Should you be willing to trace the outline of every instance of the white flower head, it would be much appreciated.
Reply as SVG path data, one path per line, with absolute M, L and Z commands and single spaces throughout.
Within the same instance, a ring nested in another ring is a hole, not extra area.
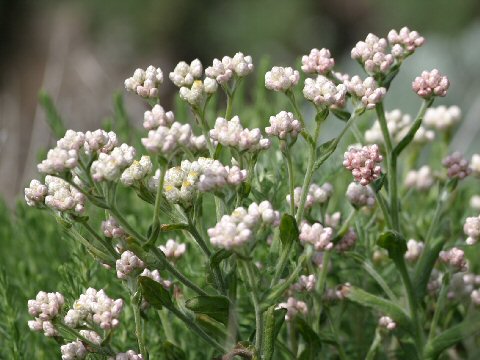
M 265 85 L 267 89 L 275 91 L 284 92 L 291 89 L 298 83 L 299 79 L 299 72 L 290 67 L 283 67 L 275 66 L 265 74 Z
M 305 80 L 303 92 L 306 99 L 311 101 L 318 106 L 322 106 L 340 108 L 345 105 L 346 87 L 342 84 L 336 85 L 329 79 L 322 75 L 318 75 L 315 79 L 308 78 Z
M 136 69 L 132 77 L 125 80 L 125 87 L 127 91 L 135 92 L 140 96 L 146 98 L 153 98 L 158 97 L 159 93 L 159 87 L 163 82 L 163 73 L 161 69 L 153 66 L 149 66 L 146 70 L 140 69 Z
M 169 75 L 170 80 L 178 87 L 191 86 L 193 82 L 201 77 L 203 72 L 203 68 L 201 63 L 199 59 L 194 59 L 190 64 L 190 65 L 183 61 L 179 62 L 176 66 L 174 70 Z
M 319 50 L 315 48 L 311 50 L 309 55 L 304 55 L 302 58 L 302 69 L 305 73 L 310 74 L 315 73 L 323 75 L 327 73 L 332 69 L 335 64 L 335 62 L 331 55 L 330 50 L 323 48 Z
M 370 109 L 374 108 L 376 104 L 382 101 L 386 93 L 386 89 L 383 87 L 378 87 L 377 83 L 373 77 L 367 77 L 364 81 L 358 76 L 354 76 L 350 79 L 344 81 L 344 85 L 346 86 L 347 90 L 351 95 L 360 100 L 363 105 L 366 109 Z
M 453 106 L 447 107 L 441 104 L 441 106 L 429 108 L 425 113 L 423 121 L 426 126 L 435 129 L 439 131 L 444 131 L 451 128 L 460 122 L 461 118 L 461 109 L 457 106 Z
M 372 75 L 378 73 L 387 73 L 393 65 L 394 61 L 393 55 L 387 52 L 387 41 L 383 38 L 378 38 L 376 35 L 369 33 L 364 41 L 358 42 L 351 52 L 352 59 L 356 60 L 363 64 L 364 67 L 367 72 Z
M 166 112 L 160 104 L 155 104 L 151 111 L 149 110 L 144 113 L 144 118 L 143 127 L 147 130 L 152 130 L 157 128 L 160 126 L 169 127 L 174 121 L 174 114 L 170 111 Z

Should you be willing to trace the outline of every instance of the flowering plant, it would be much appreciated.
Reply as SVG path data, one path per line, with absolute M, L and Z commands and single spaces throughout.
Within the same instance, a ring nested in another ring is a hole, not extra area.
M 439 135 L 451 131 L 461 116 L 458 107 L 432 106 L 437 97 L 446 96 L 450 81 L 437 70 L 425 71 L 411 83 L 422 102 L 415 119 L 399 110 L 384 111 L 384 99 L 403 62 L 425 42 L 417 32 L 404 28 L 390 31 L 386 39 L 370 34 L 352 49 L 351 55 L 365 72 L 367 77 L 352 76 L 334 71 L 335 61 L 328 49 L 314 49 L 302 58 L 302 73 L 290 67 L 274 66 L 263 75 L 265 88 L 279 94 L 269 94 L 259 87 L 253 95 L 257 102 L 245 101 L 246 90 L 252 88 L 247 78 L 254 70 L 252 58 L 241 53 L 215 60 L 204 72 L 200 61 L 180 62 L 167 77 L 180 89 L 176 113 L 166 110 L 159 101 L 164 75 L 160 68 L 137 69 L 125 82 L 125 89 L 143 98 L 149 108 L 144 114 L 142 138 L 131 147 L 113 131 L 66 131 L 37 168 L 46 178 L 32 181 L 24 193 L 27 204 L 50 212 L 73 242 L 80 245 L 110 274 L 111 282 L 122 283 L 125 292 L 117 299 L 110 297 L 108 282 L 101 289 L 85 288 L 78 298 L 67 298 L 59 292 L 41 292 L 28 303 L 29 327 L 61 343 L 62 359 L 82 359 L 88 356 L 112 359 L 184 358 L 313 359 L 319 356 L 374 359 L 377 353 L 396 352 L 400 358 L 432 359 L 480 329 L 474 306 L 480 304 L 480 278 L 469 265 L 463 249 L 480 239 L 480 217 L 467 217 L 463 229 L 445 213 L 470 191 L 465 177 L 480 173 L 478 155 L 471 164 L 456 152 L 440 160 L 448 145 L 448 135 L 437 147 L 427 146 Z M 342 130 L 331 139 L 321 142 L 325 123 L 342 122 Z M 120 327 L 136 338 L 135 349 L 124 348 L 118 334 Z M 421 155 L 431 152 L 431 163 L 421 166 Z M 132 322 L 121 321 L 124 312 L 132 314 Z M 270 116 L 268 126 L 252 127 Z M 299 82 L 302 77 L 304 102 L 300 100 Z M 372 115 L 377 117 L 370 129 L 366 125 Z M 345 148 L 343 163 L 336 154 Z M 225 98 L 226 109 L 217 104 Z

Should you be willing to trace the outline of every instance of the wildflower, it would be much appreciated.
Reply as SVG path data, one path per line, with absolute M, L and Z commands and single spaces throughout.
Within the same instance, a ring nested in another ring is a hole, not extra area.
M 387 37 L 389 42 L 392 47 L 392 53 L 395 58 L 404 58 L 409 55 L 413 53 L 416 49 L 424 44 L 425 40 L 417 31 L 412 31 L 407 27 L 402 27 L 399 32 L 392 30 L 389 32 Z
M 470 217 L 466 218 L 465 223 L 463 228 L 464 230 L 465 235 L 467 235 L 466 243 L 469 245 L 473 245 L 477 243 L 477 242 L 480 238 L 480 216 L 475 216 L 477 217 Z
M 118 145 L 117 136 L 113 131 L 107 132 L 101 129 L 99 129 L 92 132 L 88 130 L 85 134 L 84 149 L 86 154 L 91 154 L 95 152 L 105 153 L 109 153 Z
M 61 311 L 64 304 L 64 299 L 63 295 L 57 292 L 55 293 L 47 293 L 43 291 L 40 291 L 34 300 L 28 300 L 28 310 L 29 314 L 35 317 L 35 320 L 28 321 L 29 328 L 33 331 L 43 331 L 45 336 L 49 337 L 59 335 L 52 322 L 52 320 L 56 318 Z
M 71 342 L 61 346 L 61 350 L 62 360 L 70 360 L 83 359 L 85 358 L 87 354 L 87 350 L 81 341 L 77 340 L 78 341 Z
M 67 150 L 59 147 L 54 148 L 49 150 L 47 154 L 47 158 L 37 165 L 38 170 L 40 173 L 51 174 L 58 174 L 74 168 L 78 165 L 78 151 L 74 149 Z
M 218 84 L 222 85 L 226 83 L 230 80 L 233 75 L 233 70 L 229 69 L 227 65 L 227 57 L 224 57 L 225 63 L 217 59 L 213 59 L 213 65 L 205 70 L 205 73 L 207 77 L 215 79 Z
M 126 234 L 124 230 L 120 227 L 118 223 L 113 217 L 109 217 L 106 221 L 103 221 L 101 226 L 103 234 L 107 237 L 110 238 L 121 238 L 125 236 Z
M 386 93 L 386 89 L 383 87 L 378 87 L 377 83 L 373 77 L 367 77 L 364 81 L 358 76 L 354 76 L 350 79 L 344 81 L 344 85 L 349 93 L 356 98 L 360 100 L 363 105 L 366 109 L 370 109 L 374 108 L 376 104 L 382 101 Z
M 284 92 L 291 89 L 298 83 L 299 79 L 299 72 L 290 67 L 281 67 L 275 66 L 265 74 L 265 85 L 267 89 L 280 92 Z
M 332 69 L 335 64 L 334 58 L 331 58 L 331 54 L 329 50 L 324 48 L 320 50 L 315 48 L 311 50 L 309 55 L 304 55 L 302 58 L 302 70 L 308 74 L 315 73 L 323 75 L 327 73 Z
M 413 263 L 414 262 L 418 259 L 423 251 L 424 247 L 424 243 L 420 241 L 417 241 L 413 239 L 409 239 L 407 243 L 407 250 L 405 254 L 404 255 L 405 260 L 406 260 Z
M 79 332 L 81 336 L 82 336 L 89 341 L 95 344 L 100 345 L 101 345 L 102 341 L 102 337 L 96 332 L 92 330 L 80 330 Z
M 379 323 L 378 321 L 379 326 L 387 330 L 391 331 L 395 329 L 397 325 L 396 324 L 390 317 L 386 316 L 382 316 L 379 320 Z
M 329 227 L 325 227 L 319 223 L 314 223 L 312 226 L 305 222 L 301 225 L 299 239 L 302 244 L 312 244 L 317 251 L 329 250 L 334 247 L 331 241 L 333 237 L 333 229 Z
M 455 152 L 450 155 L 444 158 L 442 162 L 443 166 L 447 169 L 447 176 L 452 179 L 454 178 L 463 179 L 471 174 L 472 170 L 469 166 L 468 162 L 463 156 L 460 152 Z
M 39 180 L 33 179 L 30 183 L 29 187 L 25 188 L 25 198 L 27 205 L 32 206 L 38 206 L 44 203 L 45 197 L 48 193 L 48 189 L 46 185 L 42 184 Z
M 313 273 L 309 275 L 301 275 L 298 282 L 292 285 L 290 289 L 291 291 L 300 292 L 311 292 L 315 289 L 316 281 L 316 277 Z
M 196 59 L 190 63 L 190 65 L 183 61 L 179 62 L 174 69 L 169 75 L 170 80 L 178 87 L 191 86 L 195 80 L 200 78 L 203 72 L 203 68 L 200 60 Z
M 323 204 L 328 202 L 333 193 L 333 186 L 329 183 L 324 183 L 322 186 L 312 183 L 309 188 L 305 202 L 305 209 L 311 208 L 316 204 Z M 302 193 L 302 187 L 298 187 L 294 189 L 294 203 L 295 207 L 299 207 Z M 291 199 L 290 193 L 286 197 L 287 202 L 290 203 Z
M 315 79 L 308 78 L 305 80 L 303 92 L 306 99 L 311 101 L 318 106 L 322 106 L 340 108 L 345 105 L 346 86 L 342 84 L 336 85 L 331 81 L 322 75 L 318 75 Z
M 381 176 L 381 168 L 378 164 L 384 159 L 380 154 L 378 145 L 374 144 L 369 146 L 363 146 L 362 148 L 350 147 L 346 153 L 345 151 L 343 164 L 347 170 L 351 171 L 355 181 L 360 183 L 361 185 L 366 186 Z
M 472 208 L 476 210 L 480 210 L 480 196 L 478 195 L 473 195 L 470 200 L 470 205 Z
M 416 170 L 410 170 L 407 174 L 405 180 L 405 185 L 407 188 L 411 188 L 415 189 L 419 191 L 427 191 L 433 186 L 434 182 L 434 177 L 431 168 L 427 165 L 423 165 L 420 169 Z
M 174 121 L 174 115 L 172 111 L 165 112 L 165 111 L 161 105 L 157 104 L 151 110 L 145 111 L 144 116 L 143 127 L 147 130 L 153 130 L 159 127 L 159 126 L 170 127 Z
M 346 196 L 348 200 L 352 205 L 353 207 L 358 209 L 366 206 L 369 207 L 373 207 L 375 204 L 375 193 L 369 187 L 360 185 L 360 184 L 353 182 L 349 184 L 346 192 Z
M 455 247 L 447 251 L 441 251 L 439 255 L 439 259 L 444 263 L 449 266 L 456 271 L 467 271 L 467 263 L 464 255 L 464 251 Z
M 337 211 L 332 214 L 325 214 L 325 225 L 334 229 L 338 228 L 341 218 L 341 213 Z
M 126 279 L 129 274 L 138 269 L 142 270 L 145 266 L 144 262 L 137 257 L 133 252 L 127 250 L 121 254 L 120 259 L 116 260 L 116 269 L 117 277 L 121 279 Z
M 98 182 L 106 180 L 107 181 L 114 181 L 119 179 L 122 171 L 133 163 L 136 152 L 135 148 L 131 147 L 124 143 L 120 146 L 114 148 L 110 154 L 100 153 L 97 160 L 92 163 L 91 169 L 91 174 L 94 181 Z
M 270 136 L 275 136 L 282 140 L 286 140 L 288 138 L 295 140 L 302 129 L 301 122 L 294 118 L 291 112 L 282 111 L 275 116 L 271 116 L 269 120 L 270 126 L 265 128 L 265 132 Z
M 240 247 L 252 240 L 255 232 L 259 226 L 263 224 L 268 225 L 279 226 L 280 216 L 278 211 L 273 210 L 271 205 L 268 201 L 264 201 L 259 204 L 253 203 L 247 209 L 240 207 L 234 210 L 231 215 L 224 215 L 221 219 L 213 228 L 208 229 L 208 233 L 212 245 L 223 248 L 228 249 Z
M 480 290 L 477 289 L 477 290 L 472 291 L 471 296 L 471 300 L 474 305 L 479 306 L 480 304 Z
M 186 249 L 186 244 L 182 243 L 179 243 L 172 239 L 168 239 L 165 245 L 160 245 L 160 249 L 165 255 L 165 256 L 171 260 L 176 260 L 178 259 L 185 253 Z
M 471 169 L 473 173 L 476 177 L 480 177 L 480 154 L 473 154 L 471 159 L 470 166 Z
M 415 92 L 421 97 L 425 98 L 429 98 L 433 96 L 437 96 L 444 97 L 446 94 L 449 87 L 449 81 L 447 77 L 443 75 L 436 69 L 429 72 L 424 70 L 420 76 L 415 78 L 415 79 L 412 83 L 412 87 Z
M 359 41 L 353 49 L 352 48 L 351 55 L 352 59 L 356 60 L 363 64 L 364 68 L 369 74 L 384 73 L 388 72 L 393 64 L 394 60 L 393 55 L 387 53 L 387 41 L 383 38 L 378 38 L 376 35 L 369 33 L 364 41 Z
M 260 129 L 256 128 L 251 130 L 243 127 L 238 116 L 234 116 L 229 122 L 226 118 L 219 117 L 217 118 L 213 129 L 211 129 L 209 134 L 211 139 L 218 142 L 223 145 L 236 148 L 240 151 L 258 151 L 263 149 L 267 149 L 270 145 L 270 140 L 264 138 L 261 134 Z
M 243 53 L 239 52 L 232 58 L 228 56 L 224 56 L 221 61 L 217 59 L 213 59 L 213 65 L 205 70 L 205 73 L 207 77 L 215 79 L 218 84 L 222 85 L 226 83 L 231 79 L 234 74 L 239 77 L 245 77 L 253 71 L 253 65 L 251 56 L 245 56 Z
M 444 131 L 451 128 L 458 123 L 461 119 L 461 109 L 457 106 L 453 106 L 447 107 L 443 105 L 427 109 L 424 116 L 423 123 L 430 128 L 434 128 L 439 131 Z
M 136 69 L 132 77 L 125 80 L 125 87 L 127 91 L 131 91 L 136 93 L 140 96 L 146 98 L 153 98 L 158 97 L 159 93 L 159 87 L 163 82 L 163 73 L 161 69 L 153 66 L 149 66 L 146 70 L 140 69 Z
M 287 310 L 287 312 L 285 316 L 285 320 L 288 321 L 293 320 L 293 318 L 299 314 L 307 315 L 308 311 L 308 307 L 306 303 L 302 301 L 298 300 L 293 297 L 289 297 L 286 302 L 281 303 L 277 305 L 276 309 L 281 309 L 283 308 Z
M 85 197 L 82 193 L 65 181 L 57 177 L 47 175 L 45 179 L 45 184 L 48 190 L 47 195 L 45 198 L 45 205 L 55 210 L 62 212 L 69 211 L 73 211 L 79 214 L 84 213 Z
M 347 232 L 339 241 L 335 246 L 335 249 L 340 252 L 344 252 L 349 250 L 353 248 L 354 247 L 356 243 L 358 238 L 356 233 L 351 227 Z
M 160 275 L 159 271 L 158 270 L 154 270 L 152 271 L 148 269 L 144 269 L 142 273 L 139 275 L 142 276 L 147 277 L 161 284 L 165 289 L 169 289 L 171 287 L 172 283 L 171 281 L 163 279 Z
M 142 360 L 143 358 L 141 354 L 138 354 L 132 350 L 128 350 L 127 352 L 123 353 L 119 353 L 117 354 L 113 357 L 109 357 L 108 360 Z
M 171 154 L 183 146 L 189 149 L 198 151 L 204 149 L 206 146 L 206 141 L 203 135 L 196 137 L 193 133 L 190 124 L 182 124 L 178 122 L 174 122 L 170 128 L 164 126 L 160 126 L 154 130 L 149 130 L 147 138 L 141 138 L 142 143 L 149 152 L 167 155 Z
M 147 177 L 147 176 L 151 174 L 152 170 L 152 164 L 151 160 L 149 156 L 142 156 L 140 161 L 134 160 L 132 164 L 127 168 L 123 172 L 119 180 L 126 186 L 131 186 Z

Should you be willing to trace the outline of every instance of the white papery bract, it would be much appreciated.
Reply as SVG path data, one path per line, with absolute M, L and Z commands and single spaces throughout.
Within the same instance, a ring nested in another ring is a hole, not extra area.
M 427 126 L 435 129 L 439 131 L 444 131 L 450 129 L 461 121 L 461 111 L 459 107 L 454 105 L 454 106 L 447 107 L 443 105 L 440 106 L 428 108 L 424 116 L 423 123 Z
M 120 259 L 116 260 L 116 269 L 117 277 L 121 279 L 126 279 L 132 272 L 142 270 L 145 268 L 144 262 L 137 257 L 133 252 L 127 250 L 122 253 Z
M 153 98 L 158 97 L 159 93 L 159 87 L 163 82 L 163 73 L 161 69 L 150 65 L 146 70 L 140 69 L 136 69 L 132 77 L 125 80 L 125 87 L 127 91 L 131 91 L 136 93 L 140 96 L 146 98 Z
M 415 189 L 419 191 L 427 191 L 433 186 L 435 179 L 432 171 L 430 167 L 424 164 L 420 169 L 416 170 L 410 170 L 407 174 L 405 180 L 405 185 L 407 188 L 411 188 Z
M 98 325 L 103 329 L 111 329 L 117 327 L 119 323 L 118 319 L 123 308 L 123 299 L 118 299 L 114 300 L 107 296 L 103 289 L 98 291 L 92 288 L 88 288 L 85 293 L 80 295 L 79 299 L 76 300 L 72 308 L 68 312 L 64 319 L 64 323 L 68 326 L 74 328 L 79 326 L 83 326 L 86 322 L 93 322 Z
M 68 150 L 57 147 L 49 150 L 47 154 L 47 158 L 37 165 L 37 168 L 40 173 L 51 174 L 56 174 L 64 172 L 72 169 L 76 167 L 78 163 L 78 151 L 74 149 Z
M 174 120 L 174 115 L 172 111 L 166 112 L 162 106 L 158 104 L 153 106 L 152 110 L 145 111 L 144 116 L 143 127 L 147 130 L 152 130 L 157 128 L 160 126 L 170 127 Z
M 455 271 L 460 271 L 460 272 L 468 270 L 467 263 L 465 257 L 464 251 L 458 248 L 454 247 L 446 251 L 441 251 L 439 255 L 439 259 L 444 263 L 450 267 Z
M 415 79 L 412 83 L 412 89 L 421 97 L 425 98 L 429 98 L 433 96 L 437 96 L 444 97 L 446 94 L 450 84 L 448 78 L 440 73 L 436 68 L 431 71 L 423 71 L 420 76 L 415 78 Z
M 115 181 L 119 179 L 122 171 L 133 163 L 136 152 L 135 148 L 131 147 L 124 143 L 119 147 L 115 147 L 110 154 L 100 153 L 97 160 L 92 163 L 91 170 L 92 179 L 97 182 L 104 181 Z
M 454 152 L 443 159 L 442 164 L 447 170 L 447 176 L 452 179 L 455 178 L 459 179 L 463 179 L 471 174 L 472 170 L 469 166 L 469 163 L 463 156 L 460 152 Z
M 234 55 L 234 57 L 224 56 L 221 61 L 217 59 L 213 59 L 213 65 L 205 69 L 205 75 L 209 78 L 215 79 L 218 84 L 222 85 L 226 83 L 231 79 L 233 75 L 240 77 L 244 77 L 251 73 L 254 68 L 251 56 L 245 56 L 243 53 L 239 52 Z
M 110 153 L 118 144 L 117 136 L 113 131 L 107 132 L 101 129 L 99 129 L 92 132 L 88 130 L 85 134 L 85 138 L 84 147 L 85 153 L 90 154 L 95 153 L 93 152 Z
M 189 65 L 184 61 L 179 62 L 176 66 L 174 70 L 169 75 L 170 80 L 178 87 L 191 86 L 195 80 L 200 78 L 203 72 L 203 68 L 201 63 L 199 59 L 195 59 Z
M 315 79 L 307 78 L 305 81 L 303 91 L 304 97 L 308 100 L 312 101 L 315 105 L 320 106 L 339 108 L 343 107 L 345 104 L 345 98 L 347 90 L 345 85 L 341 84 L 337 85 L 323 75 L 318 75 Z
M 206 99 L 207 95 L 212 94 L 217 91 L 217 85 L 215 81 L 212 82 L 210 78 L 206 78 L 205 81 L 199 80 L 194 81 L 190 88 L 186 87 L 181 87 L 179 92 L 180 98 L 184 100 L 194 107 L 199 107 Z
M 399 109 L 384 113 L 387 121 L 387 126 L 391 139 L 394 144 L 399 143 L 407 134 L 413 124 L 413 120 L 409 114 L 403 114 Z M 379 121 L 377 119 L 371 128 L 365 132 L 365 140 L 369 143 L 384 143 L 383 135 Z M 430 142 L 434 139 L 435 135 L 433 131 L 424 129 L 421 125 L 416 132 L 412 142 L 419 144 Z
M 28 206 L 38 206 L 44 203 L 45 197 L 48 193 L 48 189 L 46 185 L 42 184 L 39 180 L 33 179 L 30 183 L 29 187 L 25 188 L 25 200 Z
M 320 186 L 316 184 L 312 183 L 309 188 L 305 202 L 304 208 L 307 209 L 312 207 L 316 204 L 324 204 L 328 202 L 333 193 L 333 186 L 329 183 L 325 183 Z M 294 203 L 295 207 L 299 207 L 302 193 L 302 187 L 298 187 L 294 189 Z M 287 202 L 290 203 L 291 199 L 290 193 L 286 197 Z
M 81 341 L 77 340 L 78 341 L 71 342 L 61 346 L 61 350 L 62 360 L 71 360 L 84 359 L 88 353 L 87 350 Z
M 40 291 L 34 300 L 28 300 L 28 310 L 29 314 L 35 317 L 35 320 L 28 321 L 29 328 L 33 331 L 43 331 L 44 335 L 48 337 L 54 336 L 58 336 L 58 332 L 51 321 L 56 318 L 61 311 L 64 304 L 64 299 L 63 295 L 57 292 L 55 293 L 47 293 L 43 291 Z
M 129 167 L 124 170 L 119 180 L 126 186 L 131 186 L 141 181 L 151 174 L 153 165 L 149 156 L 142 156 L 139 161 L 135 160 L 133 162 Z
M 352 205 L 354 207 L 358 209 L 364 207 L 373 207 L 375 204 L 375 194 L 370 187 L 363 186 L 355 182 L 351 182 L 347 188 L 346 195 L 347 199 Z
M 284 92 L 294 87 L 298 82 L 300 77 L 298 71 L 290 67 L 283 67 L 275 66 L 265 74 L 265 85 L 267 89 L 280 92 Z
M 119 353 L 117 354 L 113 357 L 109 357 L 108 360 L 142 360 L 143 358 L 141 354 L 137 354 L 136 352 L 132 350 L 128 350 L 127 352 L 123 353 Z
M 168 239 L 165 245 L 161 245 L 159 246 L 160 250 L 164 253 L 167 258 L 171 260 L 176 260 L 178 259 L 185 253 L 186 249 L 186 244 L 177 242 L 173 239 Z
M 356 60 L 363 64 L 366 71 L 370 74 L 383 73 L 387 73 L 390 69 L 394 62 L 394 58 L 393 55 L 388 53 L 387 50 L 388 45 L 386 40 L 383 38 L 378 38 L 376 35 L 369 33 L 364 41 L 359 41 L 353 49 L 352 48 L 351 55 L 352 59 Z
M 391 331 L 395 329 L 397 325 L 390 317 L 386 316 L 381 316 L 378 322 L 378 324 L 379 326 L 387 330 Z
M 263 138 L 259 128 L 251 129 L 244 128 L 241 124 L 238 116 L 235 116 L 229 121 L 219 116 L 216 120 L 214 128 L 210 130 L 209 136 L 213 140 L 225 146 L 228 146 L 236 148 L 240 151 L 250 151 L 252 152 L 267 149 L 270 145 L 270 140 Z
M 316 251 L 321 251 L 328 250 L 332 249 L 334 244 L 331 241 L 333 237 L 333 229 L 329 227 L 325 227 L 319 223 L 315 223 L 311 225 L 304 221 L 300 228 L 300 232 L 299 239 L 302 244 L 312 244 Z
M 424 243 L 420 241 L 417 241 L 413 239 L 409 239 L 407 243 L 407 250 L 405 254 L 404 255 L 405 260 L 409 261 L 410 262 L 415 262 L 420 256 L 423 251 L 424 247 Z
M 356 98 L 358 98 L 366 109 L 370 109 L 374 108 L 376 104 L 382 101 L 386 93 L 386 89 L 383 87 L 379 87 L 377 83 L 373 77 L 367 77 L 364 81 L 358 76 L 353 76 L 352 78 L 344 81 L 346 88 L 349 93 Z
M 45 179 L 45 185 L 47 186 L 48 192 L 45 198 L 45 205 L 55 210 L 62 212 L 69 211 L 73 211 L 79 214 L 84 213 L 85 197 L 82 193 L 65 181 L 58 177 L 47 175 Z
M 351 146 L 345 154 L 343 164 L 347 170 L 351 171 L 355 181 L 364 186 L 369 184 L 380 177 L 381 173 L 381 168 L 378 163 L 382 162 L 383 158 L 380 154 L 378 145 L 374 144 L 369 146 L 357 147 Z
M 475 216 L 477 217 L 470 217 L 466 218 L 465 222 L 463 227 L 465 235 L 467 235 L 466 243 L 469 245 L 473 245 L 477 243 L 480 238 L 480 216 Z
M 295 119 L 293 113 L 284 111 L 282 111 L 275 116 L 271 116 L 269 120 L 270 126 L 265 128 L 265 132 L 270 136 L 275 136 L 282 140 L 284 140 L 288 138 L 292 139 L 296 139 L 298 135 L 302 130 L 302 126 L 299 120 Z
M 425 40 L 417 31 L 410 31 L 409 27 L 404 27 L 399 30 L 401 31 L 392 30 L 389 32 L 387 37 L 389 42 L 392 47 L 392 55 L 396 58 L 404 58 L 409 55 L 413 53 L 416 49 L 424 44 Z
M 214 246 L 227 249 L 238 248 L 253 240 L 254 235 L 256 231 L 261 225 L 272 226 L 278 226 L 280 221 L 280 216 L 278 211 L 273 210 L 271 205 L 268 201 L 264 201 L 259 204 L 253 202 L 247 209 L 240 207 L 234 210 L 231 215 L 224 215 L 218 223 L 212 228 L 208 229 L 208 233 L 211 242 Z
M 302 56 L 302 69 L 305 73 L 310 74 L 315 73 L 323 75 L 327 73 L 332 69 L 335 64 L 335 60 L 331 56 L 331 52 L 327 49 L 323 48 L 319 50 L 315 48 L 310 51 L 309 55 Z
M 297 299 L 293 297 L 289 297 L 286 302 L 281 303 L 277 305 L 276 309 L 281 309 L 283 308 L 287 310 L 287 312 L 285 316 L 285 320 L 288 321 L 293 320 L 293 318 L 299 314 L 307 315 L 308 313 L 308 307 L 306 303 Z

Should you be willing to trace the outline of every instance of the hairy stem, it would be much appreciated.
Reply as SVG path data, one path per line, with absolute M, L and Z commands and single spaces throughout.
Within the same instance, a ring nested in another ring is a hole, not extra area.
M 142 321 L 140 313 L 140 300 L 139 293 L 135 294 L 132 294 L 131 299 L 131 304 L 132 304 L 135 323 L 135 332 L 139 348 L 141 354 L 143 359 L 148 360 L 149 356 L 146 347 Z

